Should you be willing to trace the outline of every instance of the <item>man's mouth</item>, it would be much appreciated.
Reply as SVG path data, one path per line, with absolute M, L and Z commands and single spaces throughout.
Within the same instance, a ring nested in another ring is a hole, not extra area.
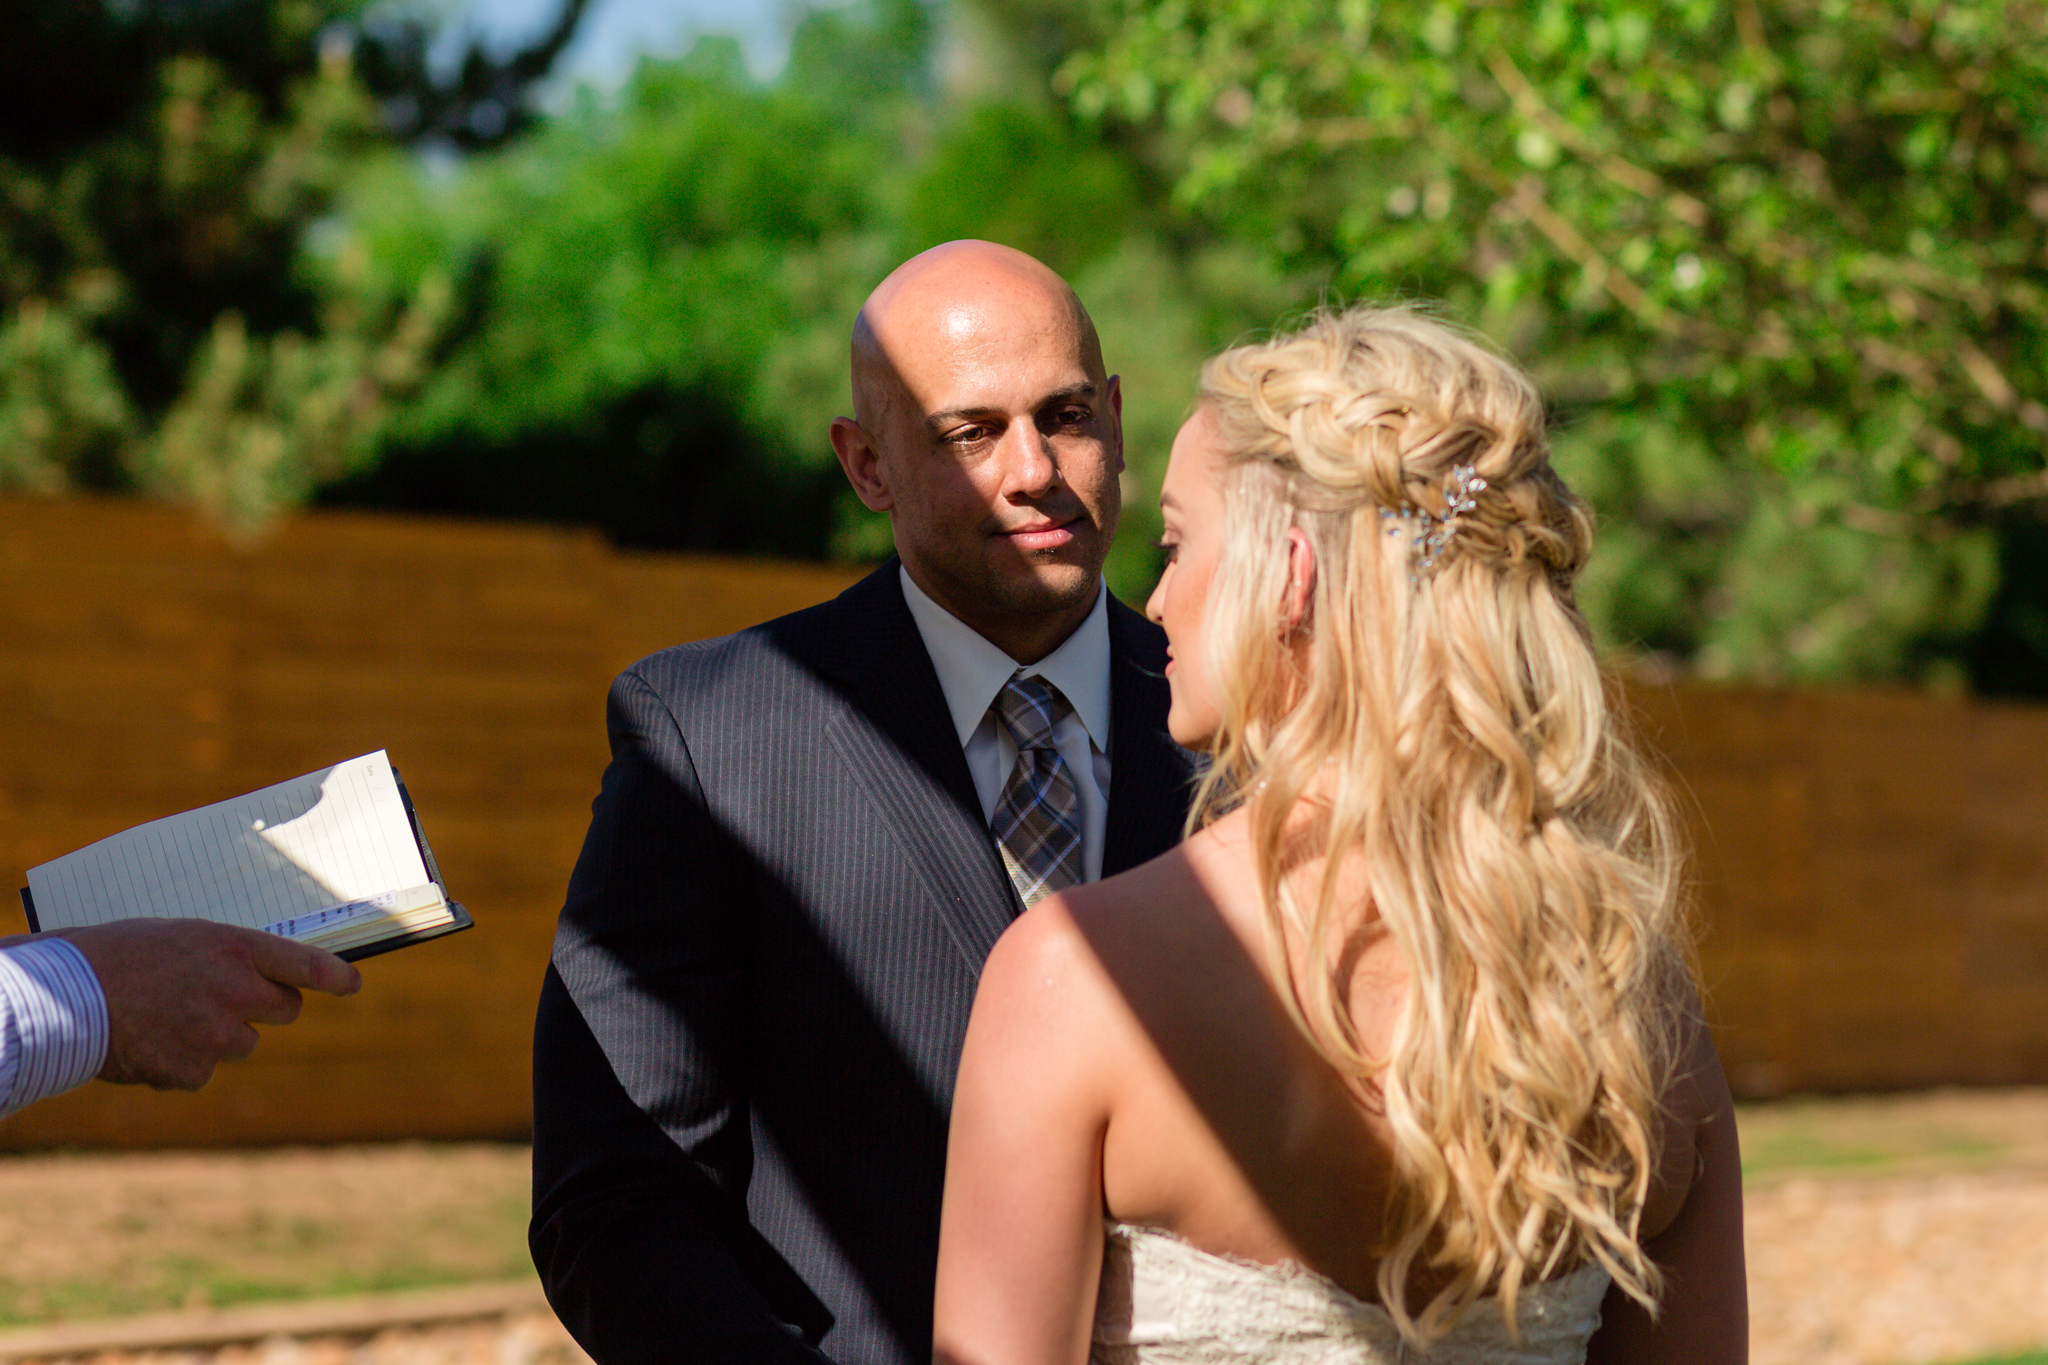
M 1063 548 L 1075 541 L 1079 518 L 1072 517 L 1062 520 L 1046 518 L 1000 532 L 1001 537 L 1019 549 L 1029 551 Z

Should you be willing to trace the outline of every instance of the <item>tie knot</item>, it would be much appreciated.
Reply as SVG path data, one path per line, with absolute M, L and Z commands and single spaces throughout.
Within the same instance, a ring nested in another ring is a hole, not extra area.
M 991 708 L 1019 751 L 1054 748 L 1052 732 L 1059 721 L 1072 712 L 1072 707 L 1059 689 L 1038 675 L 1011 677 L 996 698 Z

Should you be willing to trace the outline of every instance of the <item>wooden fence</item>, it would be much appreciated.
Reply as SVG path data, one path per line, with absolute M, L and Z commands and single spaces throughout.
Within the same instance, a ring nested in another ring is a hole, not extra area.
M 0 880 L 8 891 L 0 934 L 23 928 L 12 894 L 27 867 L 122 828 L 382 747 L 403 771 L 451 888 L 477 916 L 476 931 L 365 963 L 366 990 L 347 1001 L 309 996 L 304 1016 L 194 1096 L 94 1085 L 0 1121 L 0 1148 L 519 1136 L 527 1127 L 530 1016 L 555 917 L 604 761 L 603 694 L 613 672 L 661 645 L 726 632 L 832 595 L 854 575 L 830 568 L 613 553 L 594 535 L 531 527 L 336 513 L 302 515 L 257 549 L 235 550 L 184 513 L 129 503 L 0 500 Z M 2048 709 L 1978 705 L 1905 694 L 1807 694 L 1686 688 L 1635 691 L 1643 731 L 1680 774 L 1696 814 L 1704 965 L 1724 1054 L 1744 1093 L 2048 1079 Z
M 23 927 L 12 892 L 29 866 L 140 821 L 237 794 L 371 749 L 386 748 L 404 775 L 451 890 L 476 916 L 475 931 L 364 963 L 365 991 L 345 1001 L 309 995 L 300 1022 L 268 1033 L 252 1059 L 224 1067 L 202 1093 L 157 1095 L 98 1083 L 0 1122 L 0 1146 L 216 1144 L 308 1140 L 518 1135 L 528 1127 L 531 1015 L 561 899 L 605 760 L 604 695 L 612 673 L 665 644 L 727 632 L 828 597 L 853 578 L 846 570 L 612 553 L 597 535 L 532 527 L 330 513 L 301 516 L 252 552 L 235 551 L 185 513 L 122 502 L 0 502 L 0 873 L 9 897 L 0 933 Z
M 1669 762 L 1693 817 L 1702 961 L 1718 1043 L 1738 1094 L 1762 1096 L 1809 1090 L 1884 1090 L 1940 1084 L 2048 1083 L 2048 707 L 1976 702 L 1900 691 L 1824 692 L 1676 688 L 1633 691 L 1642 731 Z

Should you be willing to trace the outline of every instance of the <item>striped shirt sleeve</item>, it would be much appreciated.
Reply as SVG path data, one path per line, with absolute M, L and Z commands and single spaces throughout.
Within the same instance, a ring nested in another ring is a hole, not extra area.
M 99 982 L 82 952 L 63 938 L 45 938 L 0 951 L 0 1115 L 80 1085 L 98 1073 L 106 1058 L 109 1032 L 107 1004 Z

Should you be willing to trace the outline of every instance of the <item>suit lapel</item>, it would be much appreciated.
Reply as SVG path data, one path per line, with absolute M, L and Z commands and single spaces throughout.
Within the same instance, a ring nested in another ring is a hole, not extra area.
M 910 854 L 960 950 L 977 972 L 996 940 L 1021 907 L 980 812 L 980 804 L 933 665 L 902 595 L 894 559 L 841 597 L 840 628 L 820 664 L 842 680 L 849 705 L 827 724 L 826 737 L 874 799 L 874 806 Z
M 817 666 L 835 679 L 848 704 L 826 725 L 826 738 L 874 800 L 874 807 L 908 851 L 956 943 L 975 971 L 1021 907 L 985 821 L 934 667 L 902 595 L 894 559 L 841 596 Z M 1169 698 L 1163 638 L 1141 617 L 1111 597 L 1109 608 L 1112 682 L 1111 797 L 1105 828 L 1103 874 L 1112 876 L 1161 854 L 1179 841 L 1191 788 L 1192 760 L 1164 731 Z
M 1110 604 L 1112 715 L 1111 793 L 1105 833 L 1103 876 L 1115 875 L 1161 854 L 1179 842 L 1192 788 L 1192 757 L 1165 732 L 1170 693 L 1164 676 L 1165 656 L 1162 634 L 1112 597 Z

